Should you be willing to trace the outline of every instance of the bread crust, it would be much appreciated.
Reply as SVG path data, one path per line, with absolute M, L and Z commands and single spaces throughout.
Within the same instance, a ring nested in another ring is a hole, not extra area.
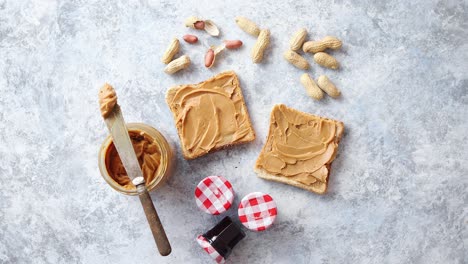
M 319 181 L 316 182 L 310 185 L 303 184 L 297 181 L 289 179 L 288 177 L 271 174 L 270 174 L 266 171 L 264 169 L 255 167 L 254 170 L 258 177 L 267 180 L 283 183 L 304 189 L 318 194 L 324 194 L 327 190 L 328 184 L 328 179 L 330 172 L 327 176 L 327 183 L 323 183 Z

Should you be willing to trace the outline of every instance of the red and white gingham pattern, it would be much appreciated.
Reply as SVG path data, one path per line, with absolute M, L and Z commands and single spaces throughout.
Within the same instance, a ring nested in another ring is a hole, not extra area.
M 199 235 L 196 240 L 201 247 L 218 263 L 224 263 L 225 261 L 224 257 L 219 254 L 211 245 L 206 239 L 206 238 L 201 235 Z
M 224 178 L 220 176 L 209 176 L 202 180 L 197 186 L 195 190 L 195 197 L 196 203 L 199 208 L 205 212 L 210 214 L 217 215 L 224 212 L 229 209 L 232 204 L 234 197 L 234 192 L 231 183 Z
M 254 192 L 245 196 L 241 201 L 238 208 L 238 212 L 239 218 L 242 224 L 249 229 L 255 231 L 261 231 L 265 230 L 271 226 L 276 219 L 277 211 L 277 207 L 275 203 L 270 195 L 259 192 Z

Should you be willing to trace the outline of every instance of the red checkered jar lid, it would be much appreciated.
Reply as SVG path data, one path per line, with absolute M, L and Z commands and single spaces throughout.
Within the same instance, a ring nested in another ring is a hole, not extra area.
M 225 258 L 221 255 L 218 252 L 210 243 L 206 238 L 201 235 L 199 235 L 196 239 L 197 242 L 209 256 L 214 259 L 216 263 L 225 263 Z
M 209 214 L 218 215 L 228 210 L 233 202 L 234 196 L 234 192 L 231 183 L 222 176 L 210 176 L 203 179 L 197 186 L 195 190 L 195 200 L 198 207 L 203 211 Z
M 242 224 L 247 228 L 254 231 L 261 231 L 265 230 L 271 226 L 274 222 L 276 218 L 277 214 L 277 208 L 276 204 L 273 199 L 270 195 L 259 192 L 254 192 L 245 196 L 241 201 L 238 208 L 238 212 L 239 218 Z

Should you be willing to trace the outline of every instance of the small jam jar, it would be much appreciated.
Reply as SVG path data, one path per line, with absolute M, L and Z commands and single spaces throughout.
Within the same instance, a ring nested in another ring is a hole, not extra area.
M 226 216 L 215 226 L 202 235 L 197 236 L 196 240 L 198 244 L 202 247 L 205 252 L 218 263 L 224 263 L 230 254 L 233 249 L 245 236 L 245 234 L 242 230 L 237 224 L 232 221 L 230 217 Z
M 146 182 L 146 186 L 149 192 L 150 191 L 162 185 L 170 176 L 172 172 L 173 163 L 175 162 L 173 154 L 173 150 L 163 135 L 156 129 L 148 125 L 141 123 L 126 123 L 129 132 L 143 132 L 156 144 L 161 155 L 160 165 L 157 169 L 153 178 L 150 182 Z M 98 158 L 98 165 L 102 176 L 107 183 L 114 189 L 121 193 L 128 195 L 136 195 L 138 194 L 135 187 L 131 188 L 126 188 L 114 180 L 111 175 L 109 167 L 110 157 L 109 158 L 111 151 L 115 150 L 111 134 L 104 141 L 100 148 Z

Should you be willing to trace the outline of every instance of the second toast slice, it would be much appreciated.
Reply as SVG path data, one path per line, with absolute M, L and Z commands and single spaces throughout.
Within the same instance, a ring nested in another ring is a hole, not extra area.
M 327 188 L 331 165 L 336 155 L 338 148 L 338 144 L 344 131 L 344 127 L 342 122 L 329 119 L 305 113 L 289 108 L 284 105 L 275 105 L 271 113 L 270 122 L 270 128 L 267 140 L 255 164 L 255 171 L 259 177 L 288 184 L 321 194 L 326 192 Z

